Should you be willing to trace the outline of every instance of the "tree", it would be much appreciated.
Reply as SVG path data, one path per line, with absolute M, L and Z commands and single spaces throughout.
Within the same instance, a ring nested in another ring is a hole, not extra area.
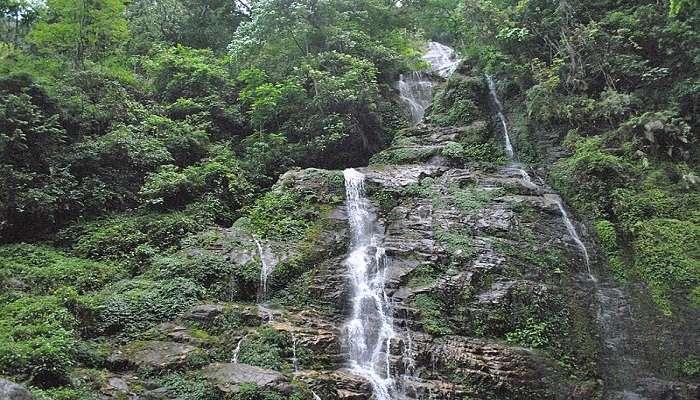
M 16 46 L 20 44 L 20 39 L 25 35 L 38 16 L 40 8 L 38 4 L 27 0 L 0 0 L 0 41 L 12 43 Z
M 82 67 L 86 59 L 99 60 L 113 53 L 128 37 L 127 22 L 123 15 L 125 7 L 123 0 L 48 0 L 47 5 L 47 11 L 29 33 L 29 42 L 33 44 L 40 53 L 59 55 L 69 58 L 76 67 Z
M 208 48 L 218 52 L 224 51 L 231 37 L 239 24 L 245 17 L 245 8 L 237 2 L 222 0 L 136 0 L 127 8 L 127 16 L 130 28 L 134 36 L 134 43 L 137 50 L 145 52 L 153 45 L 159 43 L 175 45 L 179 44 L 185 46 L 196 48 Z
M 687 9 L 692 9 L 698 6 L 698 0 L 670 0 L 669 11 L 671 16 L 677 16 L 683 11 Z

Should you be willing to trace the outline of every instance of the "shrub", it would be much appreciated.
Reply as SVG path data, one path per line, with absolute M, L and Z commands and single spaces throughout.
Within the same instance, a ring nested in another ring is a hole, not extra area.
M 193 374 L 188 375 L 181 373 L 175 373 L 158 378 L 158 384 L 167 389 L 169 393 L 176 395 L 178 400 L 219 400 L 220 398 L 217 389 L 204 378 Z
M 38 386 L 53 386 L 66 382 L 68 370 L 75 364 L 74 351 L 76 344 L 76 335 L 74 328 L 77 322 L 65 306 L 65 299 L 60 294 L 55 296 L 24 297 L 0 306 L 0 364 L 0 375 L 14 375 L 29 379 Z
M 272 369 L 278 370 L 282 369 L 283 355 L 282 349 L 286 348 L 287 344 L 285 338 L 277 331 L 268 327 L 263 327 L 256 336 L 249 336 L 242 343 L 238 357 L 239 361 L 246 364 Z
M 214 156 L 198 164 L 179 169 L 173 165 L 164 165 L 158 171 L 148 174 L 139 194 L 146 204 L 171 207 L 180 206 L 205 193 L 212 193 L 221 198 L 231 209 L 236 209 L 246 204 L 253 191 L 253 185 L 249 183 L 233 152 L 224 147 L 218 147 Z
M 442 150 L 442 155 L 446 157 L 449 160 L 457 163 L 462 164 L 467 161 L 465 154 L 465 150 L 460 143 L 452 142 L 447 142 Z
M 97 320 L 98 329 L 105 334 L 119 334 L 124 337 L 136 337 L 141 334 L 156 323 L 172 319 L 202 299 L 205 294 L 205 289 L 193 281 L 183 278 L 174 278 L 167 280 L 155 281 L 143 279 L 126 280 L 107 286 L 101 294 L 101 306 Z
M 631 174 L 631 166 L 622 159 L 603 150 L 603 142 L 601 137 L 594 137 L 586 139 L 580 139 L 573 131 L 567 138 L 568 143 L 573 144 L 574 153 L 571 157 L 562 159 L 555 164 L 551 171 L 553 183 L 572 204 L 578 209 L 597 216 L 606 216 L 613 207 L 612 188 L 624 188 Z
M 164 279 L 177 277 L 186 278 L 198 283 L 207 289 L 209 296 L 227 300 L 234 298 L 241 300 L 247 300 L 254 299 L 259 279 L 260 269 L 260 264 L 256 262 L 250 263 L 240 266 L 221 256 L 213 255 L 203 255 L 187 256 L 178 254 L 172 256 L 155 258 L 149 273 L 157 279 Z
M 691 289 L 700 283 L 700 226 L 692 222 L 669 219 L 657 218 L 638 223 L 635 227 L 638 236 L 633 243 L 635 254 L 635 268 L 641 279 L 649 286 L 654 300 L 664 314 L 672 314 L 672 300 L 681 295 L 686 296 Z
M 48 246 L 23 244 L 4 246 L 0 247 L 0 255 L 8 272 L 18 279 L 33 293 L 50 293 L 63 286 L 71 286 L 81 293 L 100 289 L 106 284 L 124 277 L 126 272 L 120 264 L 106 264 L 69 256 Z
M 487 104 L 485 101 L 486 88 L 482 78 L 472 77 L 465 78 L 456 75 L 451 78 L 442 90 L 436 93 L 428 117 L 429 121 L 438 125 L 445 126 L 465 126 L 474 121 L 482 118 L 485 114 L 476 104 Z
M 132 215 L 122 215 L 100 220 L 77 224 L 58 233 L 59 240 L 66 244 L 72 244 L 75 252 L 80 256 L 98 259 L 112 259 L 135 256 L 140 245 L 148 245 L 154 248 L 163 250 L 177 247 L 182 239 L 206 227 L 211 222 L 200 217 L 204 215 L 192 216 L 184 212 L 174 212 L 166 214 L 148 213 Z
M 289 238 L 297 238 L 302 236 L 310 223 L 304 218 L 298 215 L 299 211 L 302 207 L 302 201 L 297 194 L 289 191 L 282 192 L 274 190 L 267 193 L 257 200 L 247 214 L 253 229 L 258 236 L 262 238 L 276 238 L 280 239 Z

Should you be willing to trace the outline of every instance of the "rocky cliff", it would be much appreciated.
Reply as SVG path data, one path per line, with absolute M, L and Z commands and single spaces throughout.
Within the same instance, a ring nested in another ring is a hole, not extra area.
M 624 349 L 633 346 L 625 322 L 630 309 L 624 292 L 600 275 L 604 269 L 594 242 L 584 225 L 574 224 L 591 256 L 592 274 L 581 250 L 563 222 L 558 196 L 541 181 L 506 163 L 500 149 L 500 133 L 493 122 L 483 79 L 457 74 L 439 92 L 425 122 L 399 132 L 390 148 L 374 156 L 369 166 L 356 169 L 365 176 L 366 190 L 383 237 L 387 256 L 385 290 L 390 299 L 396 334 L 389 344 L 390 373 L 398 392 L 408 399 L 696 399 L 700 393 L 696 384 L 665 381 L 640 359 L 628 356 Z M 220 303 L 196 305 L 176 320 L 153 327 L 146 337 L 113 350 L 106 361 L 111 372 L 87 372 L 75 378 L 92 382 L 105 398 L 178 398 L 177 390 L 164 388 L 156 376 L 173 374 L 233 399 L 255 390 L 284 398 L 371 399 L 371 385 L 349 371 L 343 327 L 349 313 L 350 290 L 344 262 L 350 238 L 342 172 L 315 169 L 288 171 L 262 200 L 265 212 L 252 212 L 229 229 L 209 230 L 194 238 L 183 255 L 197 262 L 216 260 L 234 266 L 235 274 L 221 284 Z

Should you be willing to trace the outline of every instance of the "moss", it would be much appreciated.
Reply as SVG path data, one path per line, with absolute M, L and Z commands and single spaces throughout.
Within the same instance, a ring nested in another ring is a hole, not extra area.
M 428 294 L 417 294 L 411 301 L 412 306 L 418 309 L 425 332 L 439 336 L 448 335 L 453 333 L 453 328 L 447 319 L 443 304 L 434 297 Z
M 693 378 L 700 377 L 700 360 L 697 356 L 689 355 L 681 360 L 679 364 L 679 370 L 680 374 L 686 378 Z
M 397 192 L 388 190 L 374 190 L 371 196 L 372 204 L 376 205 L 380 210 L 381 214 L 386 214 L 390 212 L 393 208 L 397 207 L 400 203 L 399 199 L 399 195 Z
M 303 304 L 298 304 L 290 297 L 285 299 L 283 295 L 295 293 L 301 296 L 296 296 L 297 301 L 311 301 L 314 296 L 310 293 L 305 294 L 299 293 L 299 288 L 291 288 L 292 282 L 310 284 L 311 274 L 306 273 L 313 270 L 321 263 L 327 259 L 343 253 L 346 249 L 346 243 L 334 241 L 330 243 L 325 239 L 331 235 L 333 230 L 339 228 L 336 222 L 330 220 L 326 217 L 330 212 L 330 208 L 323 209 L 319 212 L 323 215 L 312 225 L 308 228 L 303 237 L 295 244 L 296 248 L 293 256 L 279 263 L 276 267 L 271 277 L 270 286 L 273 292 L 278 291 L 285 291 L 274 297 L 285 304 L 301 306 Z M 306 275 L 306 279 L 298 279 Z
M 284 359 L 284 350 L 287 344 L 285 338 L 277 331 L 268 327 L 263 327 L 257 332 L 246 337 L 241 344 L 240 351 L 238 355 L 239 362 L 264 368 L 278 370 L 282 370 Z
M 36 400 L 96 400 L 98 397 L 94 394 L 82 389 L 71 388 L 61 387 L 63 388 L 41 389 L 33 389 L 32 392 Z
M 613 200 L 613 189 L 625 187 L 634 171 L 631 165 L 623 159 L 604 150 L 605 143 L 602 137 L 595 137 L 584 139 L 574 133 L 570 133 L 566 140 L 574 149 L 574 153 L 571 157 L 562 159 L 555 164 L 551 171 L 553 186 L 558 189 L 568 203 L 581 212 L 598 217 L 606 217 L 612 208 Z
M 193 373 L 173 373 L 158 377 L 156 381 L 159 387 L 165 388 L 170 395 L 175 395 L 177 399 L 188 400 L 220 400 L 220 395 L 218 389 L 199 374 Z
M 505 334 L 506 340 L 511 343 L 515 343 L 526 347 L 537 348 L 542 348 L 547 346 L 550 344 L 551 334 L 549 325 L 547 321 L 543 321 L 532 318 L 528 318 L 523 326 Z
M 476 253 L 470 233 L 462 228 L 454 228 L 451 230 L 441 230 L 437 231 L 435 236 L 437 240 L 446 250 L 449 255 L 452 262 L 457 263 L 461 263 L 472 259 Z
M 257 200 L 247 213 L 251 228 L 258 237 L 265 239 L 287 239 L 302 236 L 309 225 L 308 219 L 298 213 L 303 209 L 303 203 L 298 193 L 287 191 L 281 193 L 277 191 L 270 191 Z
M 532 231 L 525 229 L 531 237 L 528 244 L 522 245 L 519 243 L 514 243 L 506 239 L 499 239 L 494 242 L 494 249 L 508 258 L 510 267 L 508 276 L 515 277 L 525 274 L 531 274 L 536 273 L 540 275 L 543 280 L 552 279 L 558 284 L 565 273 L 571 271 L 571 265 L 565 262 L 569 259 L 563 254 L 562 250 L 552 246 L 548 246 L 544 249 L 540 249 L 537 237 Z M 524 236 L 519 234 L 518 239 Z M 520 232 L 524 228 L 519 228 Z
M 440 126 L 465 126 L 484 117 L 486 113 L 479 105 L 489 104 L 485 101 L 486 87 L 482 78 L 478 77 L 464 77 L 460 75 L 453 75 L 444 87 L 435 94 L 432 105 L 427 118 L 430 123 Z
M 615 227 L 610 221 L 604 220 L 598 220 L 594 225 L 595 230 L 602 248 L 612 272 L 618 281 L 625 282 L 629 273 L 628 268 L 629 268 L 623 258 L 619 239 Z
M 670 316 L 673 312 L 673 301 L 682 301 L 700 282 L 700 226 L 688 221 L 682 221 L 671 219 L 654 219 L 637 224 L 635 230 L 639 233 L 633 244 L 636 256 L 635 265 L 636 272 L 651 290 L 652 297 L 662 313 Z
M 440 148 L 436 146 L 428 146 L 426 147 L 405 147 L 389 149 L 376 154 L 370 160 L 370 165 L 388 165 L 411 164 L 416 164 L 421 163 L 427 160 L 431 157 L 439 153 Z
M 108 283 L 124 278 L 127 274 L 126 270 L 120 263 L 112 263 L 108 264 L 72 257 L 50 246 L 21 244 L 15 245 L 0 246 L 0 257 L 3 261 L 3 268 L 16 279 L 22 282 L 22 287 L 33 293 L 48 294 L 63 286 L 71 286 L 80 293 L 98 290 Z
M 434 265 L 421 265 L 413 270 L 409 275 L 408 280 L 406 286 L 410 288 L 415 288 L 428 286 L 437 280 L 437 279 L 441 274 L 441 269 Z

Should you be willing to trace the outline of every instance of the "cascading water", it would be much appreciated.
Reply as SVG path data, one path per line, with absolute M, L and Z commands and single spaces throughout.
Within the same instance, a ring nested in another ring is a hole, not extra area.
M 446 79 L 450 77 L 456 70 L 458 66 L 459 60 L 454 49 L 437 42 L 430 42 L 427 47 L 427 51 L 422 58 L 428 62 L 429 62 L 433 71 L 440 76 Z
M 260 285 L 259 289 L 258 298 L 259 302 L 265 302 L 267 295 L 267 285 L 268 279 L 271 273 L 272 273 L 272 269 L 267 262 L 265 256 L 263 248 L 259 240 L 254 237 L 254 241 L 257 247 L 261 264 L 260 281 Z
M 419 123 L 424 117 L 425 111 L 432 101 L 434 83 L 429 73 L 418 71 L 414 71 L 406 74 L 402 74 L 397 85 L 400 95 L 400 99 L 407 107 L 411 115 L 412 122 L 415 124 Z M 427 46 L 423 59 L 430 64 L 432 72 L 441 77 L 447 79 L 456 70 L 459 63 L 456 52 L 451 48 L 436 42 L 430 42 Z
M 414 71 L 407 74 L 402 74 L 398 83 L 398 87 L 401 101 L 406 105 L 411 115 L 412 122 L 416 124 L 422 120 L 425 113 L 426 108 L 430 105 L 432 98 L 433 83 L 424 72 Z
M 511 143 L 507 122 L 505 116 L 503 112 L 503 107 L 500 101 L 496 92 L 496 86 L 495 82 L 491 76 L 487 74 L 486 78 L 488 85 L 490 94 L 494 103 L 496 107 L 497 114 L 503 131 L 505 142 L 505 147 L 508 158 L 513 162 L 515 158 L 515 153 Z
M 240 352 L 241 348 L 241 345 L 245 339 L 246 339 L 247 335 L 244 335 L 238 342 L 233 352 L 232 357 L 230 362 L 233 363 L 238 363 L 238 356 Z
M 299 372 L 299 363 L 298 361 L 296 347 L 297 349 L 297 339 L 296 335 L 292 332 L 292 346 L 293 358 L 292 356 L 293 369 L 295 372 Z
M 562 201 L 559 195 L 550 195 L 549 197 L 553 200 L 558 207 L 565 225 L 569 234 L 577 245 L 581 251 L 584 256 L 585 261 L 589 275 L 590 275 L 591 279 L 595 280 L 592 274 L 590 266 L 590 261 L 589 254 L 585 245 L 580 238 L 574 226 L 572 221 L 569 217 L 565 209 Z
M 631 314 L 631 308 L 622 290 L 605 282 L 601 284 L 592 272 L 589 253 L 566 210 L 563 201 L 559 195 L 553 193 L 544 195 L 557 205 L 563 221 L 568 233 L 579 249 L 584 258 L 587 269 L 587 280 L 591 282 L 596 300 L 596 320 L 602 331 L 606 348 L 606 363 L 610 365 L 617 381 L 618 391 L 612 393 L 612 398 L 635 400 L 645 398 L 636 393 L 635 384 L 639 376 L 643 376 L 643 369 L 639 367 L 639 360 L 632 356 L 627 348 L 629 339 L 626 327 L 633 318 Z M 495 82 L 491 76 L 486 76 L 489 89 L 501 125 L 503 130 L 507 155 L 512 162 L 512 167 L 516 169 L 528 186 L 538 187 L 532 181 L 529 175 L 515 162 L 516 158 L 515 152 L 511 144 L 507 123 L 503 111 L 503 106 L 497 95 Z
M 515 152 L 511 143 L 507 122 L 503 110 L 503 106 L 497 94 L 495 80 L 490 75 L 486 75 L 486 78 L 492 100 L 496 107 L 497 114 L 502 127 L 505 141 L 506 152 L 509 159 L 513 162 L 513 166 L 523 178 L 527 185 L 536 187 L 528 173 L 515 162 L 516 158 Z M 558 206 L 564 224 L 569 234 L 579 248 L 584 257 L 588 273 L 591 280 L 596 281 L 596 279 L 591 272 L 590 263 L 590 259 L 588 251 L 585 245 L 578 234 L 577 231 L 564 206 L 561 197 L 555 194 L 551 194 L 547 196 Z
M 351 241 L 348 255 L 345 261 L 352 289 L 350 302 L 352 307 L 352 313 L 345 327 L 345 338 L 349 352 L 349 363 L 352 371 L 368 380 L 372 386 L 374 395 L 377 400 L 391 400 L 395 391 L 393 379 L 390 372 L 389 355 L 390 344 L 395 335 L 389 301 L 385 291 L 385 276 L 386 258 L 383 244 L 383 237 L 375 215 L 370 209 L 370 204 L 364 193 L 364 175 L 354 169 L 346 169 L 344 173 L 346 192 L 346 206 L 351 232 Z

